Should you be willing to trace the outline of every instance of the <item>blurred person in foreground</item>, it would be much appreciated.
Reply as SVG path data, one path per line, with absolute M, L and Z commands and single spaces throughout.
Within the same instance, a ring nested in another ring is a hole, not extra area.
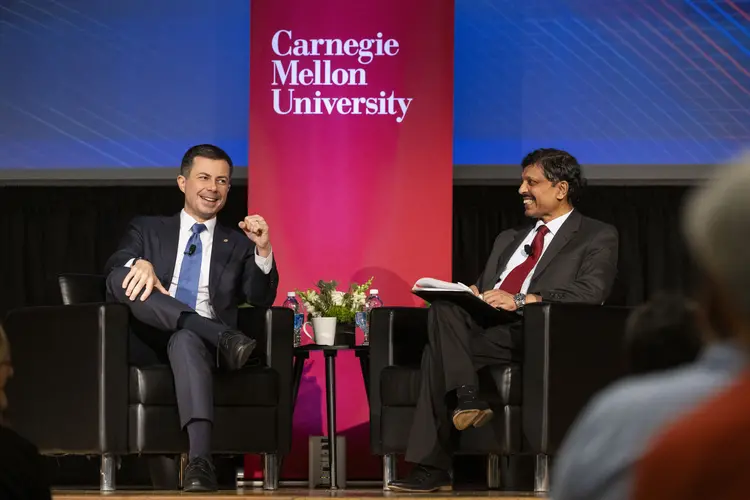
M 44 465 L 36 447 L 9 428 L 3 418 L 3 412 L 9 407 L 5 391 L 5 386 L 13 375 L 10 347 L 6 334 L 0 324 L 0 500 L 47 500 L 51 498 L 50 490 L 44 477 Z
M 680 294 L 658 293 L 649 301 L 634 309 L 628 318 L 625 334 L 625 342 L 626 360 L 629 373 L 633 375 L 650 373 L 673 368 L 695 361 L 704 346 L 706 323 L 696 303 Z
M 747 499 L 749 495 L 747 478 L 750 461 L 750 371 L 745 369 L 734 384 L 679 419 L 667 428 L 655 439 L 636 470 L 633 498 L 637 500 Z M 691 198 L 687 206 L 685 223 L 687 239 L 699 264 L 708 274 L 707 290 L 715 299 L 717 317 L 728 331 L 736 336 L 744 352 L 750 348 L 750 265 L 747 261 L 747 232 L 750 227 L 750 204 L 747 199 L 750 188 L 750 154 L 736 163 L 721 169 L 712 181 Z
M 648 447 L 650 440 L 664 427 L 732 382 L 745 365 L 745 360 L 731 329 L 717 319 L 717 297 L 705 289 L 698 296 L 700 307 L 680 296 L 661 294 L 635 309 L 628 320 L 625 338 L 625 347 L 630 376 L 612 384 L 596 395 L 582 412 L 564 440 L 553 468 L 550 496 L 555 500 L 627 500 L 631 495 L 634 470 Z

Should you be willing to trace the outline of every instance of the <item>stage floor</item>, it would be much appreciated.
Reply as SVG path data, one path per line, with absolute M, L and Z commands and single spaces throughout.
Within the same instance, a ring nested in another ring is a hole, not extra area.
M 207 494 L 189 494 L 176 491 L 119 491 L 104 494 L 97 491 L 69 490 L 58 490 L 53 492 L 53 500 L 91 500 L 98 497 L 105 497 L 109 500 L 183 500 L 187 498 L 194 500 L 211 500 L 236 499 L 240 497 L 263 497 L 275 500 L 307 500 L 325 497 L 334 497 L 341 500 L 359 500 L 365 498 L 387 498 L 391 499 L 406 498 L 418 498 L 426 500 L 456 497 L 477 497 L 486 500 L 527 500 L 531 498 L 547 499 L 545 496 L 539 496 L 532 493 L 521 493 L 490 491 L 469 491 L 461 490 L 448 493 L 414 494 L 387 492 L 376 489 L 352 489 L 333 491 L 321 489 L 280 489 L 274 492 L 267 492 L 260 489 L 246 489 L 244 490 L 230 490 Z

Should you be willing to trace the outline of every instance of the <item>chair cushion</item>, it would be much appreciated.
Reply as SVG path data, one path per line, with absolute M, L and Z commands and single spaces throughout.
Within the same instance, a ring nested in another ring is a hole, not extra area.
M 228 372 L 219 372 L 214 374 L 214 405 L 219 406 L 273 406 L 277 404 L 278 398 L 278 375 L 275 370 L 265 367 L 248 367 L 238 371 Z M 166 365 L 157 365 L 144 367 L 130 367 L 129 395 L 130 403 L 161 406 L 177 404 L 172 370 Z
M 480 388 L 480 396 L 490 401 L 496 401 L 503 405 L 520 405 L 521 399 L 521 370 L 518 364 L 491 366 L 481 370 L 479 374 Z M 420 369 L 415 367 L 408 367 L 388 366 L 381 373 L 380 387 L 382 404 L 386 406 L 415 406 L 419 395 L 421 376 Z

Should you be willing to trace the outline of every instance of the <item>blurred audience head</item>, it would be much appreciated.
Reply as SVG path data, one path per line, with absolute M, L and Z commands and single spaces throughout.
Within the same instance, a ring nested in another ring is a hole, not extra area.
M 8 380 L 13 374 L 13 370 L 11 360 L 10 346 L 6 335 L 3 329 L 2 325 L 0 325 L 0 423 L 2 423 L 2 413 L 7 407 L 7 398 L 5 392 L 5 386 Z
M 703 346 L 705 333 L 704 323 L 697 305 L 680 294 L 661 293 L 633 310 L 627 321 L 625 336 L 626 359 L 630 373 L 639 374 L 664 370 L 695 361 Z
M 683 228 L 688 246 L 703 276 L 701 303 L 706 307 L 709 321 L 715 334 L 720 337 L 738 337 L 750 344 L 750 263 L 747 258 L 748 252 L 748 231 L 750 227 L 750 155 L 746 154 L 739 160 L 717 169 L 716 174 L 704 185 L 691 193 L 686 202 L 683 215 Z

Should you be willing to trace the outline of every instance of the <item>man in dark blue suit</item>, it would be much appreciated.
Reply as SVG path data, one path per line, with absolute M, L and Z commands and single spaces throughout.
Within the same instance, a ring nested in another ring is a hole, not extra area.
M 131 361 L 135 363 L 167 361 L 173 369 L 180 422 L 189 435 L 190 459 L 185 474 L 184 491 L 210 491 L 218 488 L 210 453 L 213 412 L 212 370 L 217 367 L 230 370 L 239 369 L 246 363 L 255 346 L 255 341 L 236 330 L 238 304 L 245 302 L 258 306 L 272 306 L 277 293 L 278 275 L 270 243 L 268 225 L 260 215 L 250 215 L 238 224 L 241 231 L 232 230 L 217 224 L 216 215 L 224 206 L 229 191 L 233 166 L 230 157 L 220 148 L 208 144 L 191 147 L 184 155 L 177 183 L 184 196 L 184 208 L 179 214 L 169 217 L 138 217 L 133 220 L 118 249 L 107 261 L 107 289 L 110 299 L 128 305 L 135 319 L 131 337 Z

